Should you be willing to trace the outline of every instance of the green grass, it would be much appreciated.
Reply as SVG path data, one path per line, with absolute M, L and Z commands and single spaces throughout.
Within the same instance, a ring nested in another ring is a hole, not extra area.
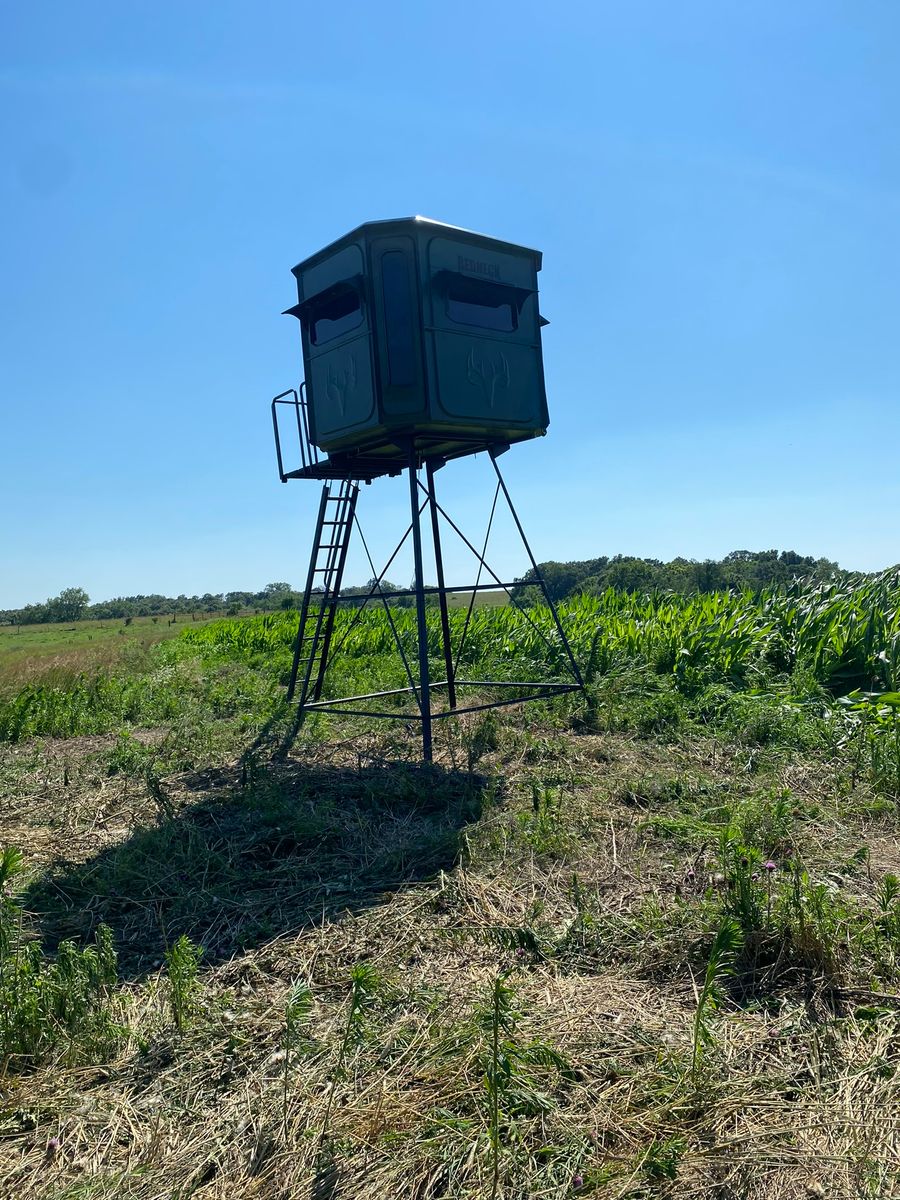
M 509 603 L 509 597 L 507 591 L 497 590 L 485 590 L 475 594 L 475 607 L 503 607 Z M 468 608 L 472 593 L 452 593 L 448 598 L 449 607 L 457 607 Z
M 112 667 L 124 662 L 126 667 L 150 647 L 166 639 L 180 636 L 186 625 L 193 624 L 190 614 L 180 614 L 176 623 L 170 624 L 171 617 L 136 617 L 131 620 L 88 620 L 65 623 L 46 623 L 22 626 L 0 625 L 0 694 L 24 683 L 44 678 L 64 679 L 80 671 L 95 671 Z M 201 623 L 208 621 L 210 617 L 199 617 Z
M 297 614 L 214 621 L 145 647 L 140 635 L 109 633 L 116 653 L 48 674 L 42 652 L 0 699 L 0 994 L 0 1192 L 28 1199 L 72 1195 L 223 1197 L 242 1194 L 428 1198 L 553 1197 L 785 1200 L 802 1195 L 891 1196 L 900 1173 L 893 1115 L 900 1105 L 900 764 L 897 577 L 867 583 L 736 596 L 604 596 L 563 606 L 563 618 L 589 679 L 587 695 L 438 723 L 435 767 L 419 768 L 415 727 L 317 716 L 297 730 L 283 694 Z M 476 607 L 466 634 L 465 671 L 539 677 L 564 665 L 548 612 L 529 611 L 539 633 L 512 606 Z M 384 613 L 340 616 L 333 692 L 386 688 L 403 680 Z M 429 610 L 430 655 L 440 665 L 437 613 Z M 414 614 L 392 613 L 409 646 Z M 460 636 L 467 612 L 455 607 L 450 622 Z

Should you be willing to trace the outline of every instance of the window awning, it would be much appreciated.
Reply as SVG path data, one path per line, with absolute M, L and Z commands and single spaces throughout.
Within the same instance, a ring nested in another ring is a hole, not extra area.
M 304 321 L 312 307 L 322 304 L 326 304 L 350 292 L 356 293 L 362 301 L 364 293 L 363 287 L 364 277 L 360 274 L 336 282 L 310 296 L 306 297 L 295 305 L 283 311 L 282 315 L 292 315 Z

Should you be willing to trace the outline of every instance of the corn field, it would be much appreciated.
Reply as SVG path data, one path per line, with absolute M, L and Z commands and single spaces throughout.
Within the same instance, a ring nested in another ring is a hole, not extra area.
M 895 569 L 856 585 L 795 585 L 758 594 L 719 593 L 689 597 L 667 594 L 644 596 L 610 590 L 598 597 L 581 596 L 560 606 L 560 616 L 576 657 L 590 679 L 629 663 L 645 663 L 661 674 L 672 673 L 685 689 L 718 681 L 742 688 L 772 676 L 805 669 L 836 696 L 859 689 L 875 692 L 900 688 L 900 571 Z M 512 605 L 502 608 L 474 608 L 469 619 L 464 609 L 450 609 L 451 637 L 463 668 L 503 662 L 550 672 L 564 668 L 563 650 L 549 611 L 540 607 L 520 609 Z M 188 643 L 242 656 L 286 653 L 291 647 L 297 631 L 297 613 L 285 612 L 242 620 L 217 622 L 182 635 Z M 404 643 L 414 644 L 416 615 L 412 609 L 385 609 L 373 605 L 362 611 L 340 611 L 335 628 L 334 646 L 350 658 L 376 657 L 395 651 L 393 625 Z M 429 610 L 429 654 L 440 655 L 440 628 L 436 609 Z
M 731 693 L 790 693 L 811 684 L 840 700 L 849 726 L 865 725 L 877 747 L 898 743 L 898 710 L 892 699 L 900 688 L 900 572 L 896 569 L 851 585 L 795 585 L 758 594 L 640 595 L 610 590 L 599 596 L 582 596 L 560 605 L 559 616 L 588 685 L 636 668 L 665 682 L 684 698 L 698 697 L 709 687 L 725 688 Z M 299 617 L 289 611 L 241 619 L 228 619 L 185 630 L 181 637 L 155 647 L 144 669 L 80 672 L 60 681 L 35 683 L 0 697 L 0 741 L 16 742 L 34 736 L 69 737 L 206 717 L 263 717 L 283 694 Z M 450 609 L 451 638 L 459 678 L 569 678 L 567 656 L 549 609 L 519 606 Z M 402 686 L 404 680 L 394 632 L 410 662 L 416 661 L 416 619 L 414 610 L 371 606 L 340 611 L 332 645 L 335 667 L 326 680 L 326 695 Z M 443 668 L 439 611 L 428 608 L 429 653 L 437 675 Z M 889 775 L 900 778 L 900 759 L 892 748 Z

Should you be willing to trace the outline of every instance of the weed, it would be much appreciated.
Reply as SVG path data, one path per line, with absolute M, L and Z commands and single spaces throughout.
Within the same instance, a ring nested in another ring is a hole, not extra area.
M 757 794 L 736 809 L 733 819 L 743 845 L 759 847 L 770 858 L 774 856 L 785 857 L 789 854 L 796 817 L 793 798 L 787 789 Z
M 480 717 L 466 734 L 464 740 L 467 759 L 467 768 L 471 773 L 485 755 L 496 750 L 499 744 L 499 722 L 494 712 L 488 711 Z
M 560 789 L 536 782 L 531 785 L 531 810 L 518 815 L 518 822 L 526 842 L 538 855 L 549 855 L 562 853 L 568 841 L 568 835 L 562 820 L 562 801 Z
M 21 855 L 9 846 L 0 855 L 0 1062 L 5 1070 L 23 1071 L 54 1057 L 70 1063 L 105 1061 L 125 1032 L 114 1019 L 110 996 L 117 979 L 117 959 L 110 930 L 105 926 L 98 927 L 93 944 L 80 949 L 71 940 L 60 943 L 55 959 L 47 959 L 37 942 L 26 937 L 23 909 L 5 892 L 21 869 Z
M 383 986 L 381 976 L 371 964 L 363 962 L 354 965 L 350 974 L 350 992 L 347 1005 L 347 1012 L 335 1065 L 332 1072 L 327 1103 L 318 1142 L 317 1157 L 318 1171 L 330 1176 L 334 1171 L 333 1155 L 329 1143 L 331 1117 L 336 1091 L 335 1082 L 344 1077 L 346 1062 L 352 1045 L 362 1040 L 371 1011 Z
M 655 1139 L 644 1154 L 641 1165 L 642 1171 L 647 1178 L 654 1181 L 673 1180 L 677 1177 L 678 1167 L 686 1147 L 685 1140 L 679 1136 L 662 1139 Z
M 130 779 L 142 775 L 146 770 L 153 753 L 151 748 L 132 736 L 129 731 L 120 731 L 115 744 L 105 755 L 106 768 L 110 774 L 120 774 Z
M 637 711 L 634 718 L 635 727 L 639 734 L 646 737 L 657 735 L 671 738 L 684 723 L 685 715 L 683 703 L 674 692 L 662 692 L 657 695 L 647 697 Z
M 850 727 L 856 773 L 867 773 L 871 785 L 876 792 L 892 800 L 900 807 L 900 692 L 868 693 L 856 691 L 841 700 Z
M 293 1062 L 291 1056 L 300 1044 L 301 1034 L 309 1019 L 312 1007 L 312 993 L 305 983 L 298 981 L 293 984 L 288 995 L 284 1011 L 283 1062 L 282 1107 L 282 1132 L 286 1139 L 287 1132 L 289 1087 Z
M 176 1029 L 181 1033 L 187 1028 L 197 1009 L 199 986 L 198 974 L 200 961 L 204 952 L 202 947 L 196 945 L 185 935 L 181 935 L 165 953 L 165 959 L 168 975 L 170 1008 Z
M 499 1189 L 504 1127 L 506 1123 L 517 1115 L 546 1111 L 551 1105 L 550 1098 L 536 1087 L 528 1069 L 534 1067 L 551 1068 L 559 1072 L 567 1072 L 569 1068 L 564 1058 L 548 1044 L 537 1041 L 522 1045 L 515 1036 L 519 1014 L 515 1006 L 515 991 L 505 975 L 497 975 L 490 984 L 485 1002 L 475 1011 L 476 1023 L 485 1036 L 486 1046 L 480 1056 L 487 1101 L 492 1180 L 491 1197 L 496 1197 Z
M 722 998 L 724 981 L 733 972 L 735 956 L 741 944 L 741 931 L 736 920 L 726 919 L 719 928 L 711 946 L 702 987 L 698 995 L 692 1033 L 691 1081 L 695 1088 L 702 1050 L 715 1044 L 709 1016 L 718 1006 Z

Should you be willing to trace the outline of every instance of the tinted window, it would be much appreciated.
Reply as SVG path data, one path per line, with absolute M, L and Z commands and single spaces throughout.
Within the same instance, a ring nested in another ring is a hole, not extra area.
M 415 349 L 413 315 L 413 305 L 406 255 L 400 251 L 388 251 L 381 256 L 381 269 L 388 365 L 388 383 L 393 386 L 412 386 L 415 382 Z
M 350 288 L 328 299 L 313 303 L 310 315 L 310 335 L 313 345 L 320 345 L 336 338 L 360 325 L 363 319 L 360 294 L 354 289 Z
M 447 290 L 447 314 L 454 322 L 495 331 L 512 332 L 517 328 L 518 310 L 510 290 L 463 277 L 455 277 L 449 282 Z

